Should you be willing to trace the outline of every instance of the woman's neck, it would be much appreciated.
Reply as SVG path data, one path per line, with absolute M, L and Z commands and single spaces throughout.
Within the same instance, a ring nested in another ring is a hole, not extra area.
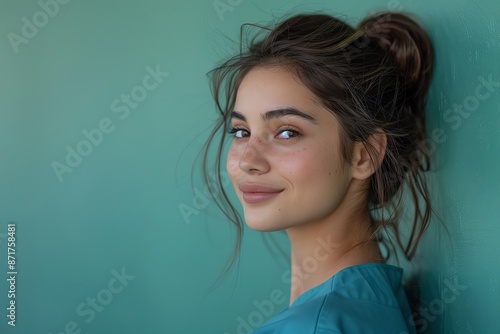
M 308 290 L 326 281 L 336 273 L 344 268 L 360 264 L 372 262 L 384 262 L 376 241 L 372 239 L 373 229 L 369 215 L 358 218 L 352 218 L 341 223 L 337 219 L 337 224 L 331 224 L 332 217 L 327 221 L 302 225 L 286 229 L 291 243 L 291 283 L 290 306 L 302 294 Z

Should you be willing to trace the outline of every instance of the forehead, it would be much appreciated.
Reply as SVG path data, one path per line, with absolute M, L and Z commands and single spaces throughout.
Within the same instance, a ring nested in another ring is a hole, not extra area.
M 278 67 L 258 67 L 249 71 L 244 77 L 237 91 L 235 109 L 236 110 L 246 111 L 250 105 L 252 109 L 275 109 L 290 106 L 309 109 L 313 105 L 320 107 L 317 97 L 302 83 L 298 79 L 290 70 Z

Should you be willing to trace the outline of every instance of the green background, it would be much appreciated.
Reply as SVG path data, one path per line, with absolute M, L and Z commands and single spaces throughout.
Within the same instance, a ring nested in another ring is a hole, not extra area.
M 95 1 L 72 0 L 51 9 L 53 16 L 39 14 L 43 9 L 37 1 L 2 0 L 0 7 L 0 149 L 0 333 L 77 333 L 76 325 L 81 333 L 237 333 L 240 322 L 266 320 L 273 316 L 259 311 L 258 303 L 269 298 L 274 289 L 282 291 L 287 301 L 275 305 L 274 314 L 288 305 L 287 259 L 268 246 L 269 236 L 246 229 L 240 264 L 212 294 L 207 292 L 231 254 L 235 235 L 211 199 L 202 195 L 195 198 L 191 187 L 202 193 L 205 186 L 198 176 L 190 183 L 190 173 L 194 160 L 216 118 L 205 73 L 235 50 L 241 23 L 265 23 L 284 15 L 306 11 L 321 11 L 340 16 L 353 24 L 375 10 L 401 10 L 416 14 L 432 38 L 436 51 L 436 69 L 427 109 L 429 129 L 445 135 L 446 140 L 431 141 L 434 167 L 429 175 L 434 203 L 449 232 L 434 220 L 413 265 L 402 264 L 420 290 L 419 329 L 431 333 L 499 333 L 500 267 L 498 241 L 500 237 L 500 177 L 498 171 L 500 147 L 500 84 L 481 88 L 482 100 L 473 100 L 482 77 L 500 83 L 500 4 L 497 0 L 283 1 L 220 0 L 226 11 L 217 11 L 213 1 Z M 7 326 L 7 223 L 16 222 L 17 279 L 16 284 L 16 327 Z M 74 169 L 58 178 L 53 168 L 54 161 L 65 164 L 68 146 L 74 150 L 86 138 L 82 131 L 96 129 L 102 121 L 110 129 Z M 140 94 L 148 67 L 170 73 L 133 108 L 119 101 L 123 94 Z M 25 19 L 30 22 L 37 19 L 40 27 L 21 43 L 12 43 L 13 33 L 21 37 Z M 455 105 L 467 105 L 472 111 L 460 114 L 449 111 Z M 283 234 L 273 233 L 275 239 L 287 250 L 287 241 Z M 129 277 L 124 284 L 112 279 L 123 270 Z M 99 311 L 90 311 L 89 298 L 97 298 Z M 195 208 L 190 215 L 182 215 L 181 208 Z M 230 184 L 225 188 L 234 196 Z

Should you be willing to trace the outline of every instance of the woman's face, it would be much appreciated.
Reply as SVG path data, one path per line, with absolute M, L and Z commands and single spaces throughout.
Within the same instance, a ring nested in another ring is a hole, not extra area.
M 227 170 L 239 199 L 243 206 L 246 223 L 252 229 L 262 231 L 274 231 L 309 223 L 320 222 L 331 217 L 345 196 L 351 177 L 349 169 L 340 154 L 339 135 L 339 124 L 333 114 L 315 101 L 315 96 L 287 70 L 278 68 L 255 68 L 245 76 L 238 90 L 232 120 L 232 126 L 236 132 L 227 157 Z

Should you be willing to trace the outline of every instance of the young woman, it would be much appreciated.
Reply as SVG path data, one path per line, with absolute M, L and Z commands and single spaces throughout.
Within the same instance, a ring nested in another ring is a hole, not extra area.
M 322 14 L 302 14 L 283 20 L 261 38 L 254 38 L 246 49 L 211 72 L 212 91 L 221 117 L 208 142 L 204 158 L 206 175 L 209 148 L 219 130 L 223 129 L 215 167 L 220 168 L 226 133 L 233 134 L 225 166 L 243 208 L 245 221 L 250 228 L 260 231 L 285 230 L 290 240 L 292 277 L 290 306 L 255 330 L 253 334 L 385 333 L 415 333 L 416 329 L 402 284 L 402 269 L 385 263 L 388 253 L 379 249 L 381 244 L 399 246 L 409 260 L 414 255 L 419 239 L 429 223 L 431 210 L 427 188 L 422 173 L 429 169 L 429 154 L 424 144 L 425 136 L 424 107 L 433 69 L 433 52 L 428 36 L 415 21 L 405 14 L 384 12 L 366 18 L 355 28 L 336 18 Z M 411 226 L 400 228 L 408 231 L 409 237 L 405 242 L 399 233 L 404 183 L 411 197 L 415 211 Z M 238 214 L 221 186 L 220 191 L 224 196 L 219 206 L 239 229 L 236 251 L 240 247 L 242 228 Z M 386 251 L 394 252 L 396 247 L 384 247 Z

